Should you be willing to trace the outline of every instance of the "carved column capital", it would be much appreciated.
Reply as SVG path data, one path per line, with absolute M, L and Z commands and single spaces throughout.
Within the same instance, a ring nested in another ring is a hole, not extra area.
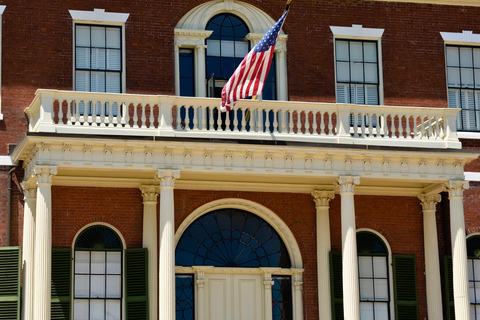
M 159 190 L 159 186 L 153 185 L 141 185 L 140 188 L 142 195 L 144 204 L 146 202 L 157 202 L 157 197 L 160 191 Z
M 169 187 L 173 188 L 174 186 L 174 180 L 179 178 L 180 176 L 180 171 L 178 170 L 158 170 L 156 179 L 160 180 L 160 186 L 163 187 Z
M 458 180 L 451 180 L 445 183 L 445 191 L 449 191 L 449 199 L 456 198 L 464 199 L 463 198 L 463 194 L 464 190 L 468 189 L 469 185 L 468 181 Z
M 24 194 L 24 200 L 36 200 L 36 194 L 37 190 L 35 181 L 33 179 L 31 180 L 25 181 L 21 183 L 21 186 L 23 190 Z
M 57 174 L 57 167 L 55 166 L 35 166 L 33 169 L 33 174 L 37 179 L 37 184 L 52 184 L 52 177 Z
M 320 190 L 314 190 L 311 194 L 314 199 L 315 204 L 317 208 L 320 207 L 328 207 L 329 205 L 330 200 L 334 199 L 335 195 L 334 191 Z
M 421 202 L 422 207 L 424 212 L 425 211 L 427 210 L 431 210 L 435 211 L 436 209 L 436 204 L 440 202 L 442 197 L 438 194 L 422 194 L 418 196 L 418 198 Z
M 354 191 L 354 186 L 360 183 L 360 177 L 356 176 L 340 176 L 337 181 L 335 181 L 334 185 L 340 188 L 340 193 L 353 193 Z

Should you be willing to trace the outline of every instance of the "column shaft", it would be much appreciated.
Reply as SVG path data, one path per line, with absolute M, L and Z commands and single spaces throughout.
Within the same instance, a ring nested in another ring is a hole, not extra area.
M 24 198 L 25 202 L 24 207 L 23 246 L 23 286 L 22 290 L 23 296 L 22 320 L 33 320 L 34 282 L 34 258 L 35 236 L 35 230 L 36 226 L 35 222 L 36 200 L 36 188 L 35 183 L 29 182 L 23 182 L 22 187 L 24 191 Z
M 438 243 L 436 219 L 436 205 L 441 199 L 440 195 L 436 194 L 434 195 L 420 195 L 419 198 L 421 200 L 423 209 L 424 235 L 425 268 L 427 292 L 427 301 L 428 319 L 443 319 L 442 295 L 441 284 L 440 266 L 438 250 Z
M 161 170 L 157 174 L 161 181 L 160 186 L 160 203 L 159 256 L 159 320 L 170 320 L 175 319 L 175 254 L 174 231 L 174 181 L 179 175 L 179 171 Z

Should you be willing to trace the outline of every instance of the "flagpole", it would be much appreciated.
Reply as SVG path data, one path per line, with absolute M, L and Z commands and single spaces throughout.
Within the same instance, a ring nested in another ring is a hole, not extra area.
M 287 2 L 283 13 L 287 12 L 289 8 L 290 7 L 293 0 L 287 0 Z M 252 96 L 251 100 L 255 100 L 257 99 L 257 95 L 253 95 L 255 96 Z M 284 19 L 282 23 L 282 27 L 280 29 L 284 28 L 283 27 L 283 25 L 286 19 Z

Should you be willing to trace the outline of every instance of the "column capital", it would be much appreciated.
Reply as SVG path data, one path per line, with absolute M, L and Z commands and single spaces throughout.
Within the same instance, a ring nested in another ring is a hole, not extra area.
M 25 181 L 21 183 L 21 186 L 24 192 L 24 200 L 36 200 L 36 194 L 37 190 L 36 186 L 36 182 L 32 179 L 32 180 Z
M 159 186 L 155 185 L 141 185 L 140 188 L 141 194 L 142 192 L 143 201 L 144 203 L 149 202 L 157 202 L 157 197 L 160 191 L 159 190 Z
M 422 207 L 423 211 L 431 210 L 435 211 L 436 209 L 436 204 L 440 202 L 441 198 L 440 194 L 421 194 L 417 197 L 421 202 Z
M 340 193 L 353 193 L 354 191 L 354 186 L 360 183 L 360 177 L 356 176 L 339 176 L 338 180 L 336 180 L 334 184 L 335 186 L 340 188 Z
M 451 180 L 445 183 L 445 191 L 449 191 L 449 199 L 456 198 L 462 198 L 463 200 L 463 191 L 469 188 L 469 184 L 468 181 L 458 180 Z
M 201 45 L 197 45 L 194 47 L 198 50 L 200 50 L 204 51 L 207 47 L 208 46 L 203 44 Z
M 174 186 L 174 180 L 179 178 L 180 176 L 180 171 L 178 170 L 158 170 L 157 173 L 156 179 L 160 180 L 160 186 L 163 187 L 169 187 L 173 188 Z
M 321 190 L 314 190 L 311 194 L 314 199 L 315 204 L 317 208 L 320 207 L 328 207 L 329 205 L 330 200 L 334 199 L 335 195 L 335 191 Z
M 52 184 L 52 177 L 57 174 L 57 167 L 55 166 L 35 166 L 33 169 L 33 174 L 37 179 L 37 185 L 40 184 Z

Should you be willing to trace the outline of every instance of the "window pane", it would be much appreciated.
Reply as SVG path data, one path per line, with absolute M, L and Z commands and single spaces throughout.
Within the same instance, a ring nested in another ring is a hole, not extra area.
M 106 286 L 107 288 L 107 292 L 106 297 L 109 298 L 120 298 L 121 296 L 121 276 L 119 275 L 108 275 L 107 278 L 107 282 Z
M 81 273 L 85 274 L 89 273 L 90 256 L 90 252 L 76 251 L 75 254 L 75 273 L 77 274 Z
M 374 304 L 375 314 L 375 320 L 389 320 L 388 307 L 387 303 L 376 303 Z
M 184 275 L 176 275 L 175 281 L 176 285 L 176 319 L 187 320 L 194 320 L 194 284 L 193 275 L 189 274 Z
M 105 47 L 105 27 L 92 27 L 91 30 L 91 35 L 92 47 Z
M 208 56 L 220 56 L 220 41 L 218 40 L 207 40 L 207 52 Z
M 375 301 L 382 300 L 388 301 L 388 284 L 387 279 L 376 279 L 374 280 L 375 284 Z
M 461 77 L 462 87 L 474 88 L 473 87 L 474 84 L 473 79 L 473 69 L 468 69 L 462 68 L 461 71 Z
M 351 61 L 363 62 L 363 57 L 362 42 L 350 42 L 350 57 Z
M 106 320 L 117 320 L 121 319 L 121 305 L 120 300 L 107 300 L 106 303 Z
M 365 300 L 374 300 L 374 292 L 373 279 L 360 279 L 360 299 Z
M 478 259 L 474 259 L 474 280 L 476 281 L 480 281 L 480 260 Z
M 76 55 L 75 60 L 76 68 L 90 68 L 90 52 L 89 48 L 80 47 L 76 47 Z
M 467 262 L 468 267 L 468 271 L 469 281 L 472 281 L 473 279 L 473 266 L 474 260 L 472 259 L 468 259 Z
M 109 70 L 113 70 L 120 71 L 121 69 L 121 50 L 117 49 L 107 49 L 107 69 Z
M 89 296 L 89 275 L 75 275 L 74 294 L 76 299 L 77 298 L 88 298 Z
M 90 319 L 93 320 L 104 320 L 105 314 L 105 300 L 90 300 Z
M 365 87 L 367 94 L 366 99 L 366 104 L 373 105 L 377 105 L 379 104 L 378 93 L 378 86 L 374 85 L 365 85 Z
M 474 72 L 475 80 L 474 78 L 475 84 L 475 88 L 480 88 L 480 69 L 475 69 Z
M 375 278 L 387 278 L 387 258 L 385 257 L 373 257 L 373 261 L 374 271 Z
M 373 277 L 373 273 L 372 258 L 370 257 L 365 257 L 359 256 L 358 258 L 359 266 L 358 264 L 359 272 L 359 276 L 363 278 L 363 277 L 367 277 L 371 278 Z
M 480 284 L 479 282 L 475 282 L 475 303 L 480 303 Z
M 96 92 L 105 92 L 105 72 L 91 72 L 91 90 L 89 91 Z
M 105 272 L 105 252 L 91 252 L 91 273 L 94 274 L 104 274 Z
M 469 282 L 469 291 L 470 303 L 475 303 L 476 298 L 475 295 L 475 283 L 473 282 Z
M 112 48 L 121 48 L 121 43 L 120 28 L 108 28 L 106 29 L 107 43 L 107 47 Z
M 88 26 L 83 26 L 77 25 L 76 28 L 76 36 L 75 40 L 76 42 L 76 46 L 90 46 L 90 27 Z
M 361 302 L 360 305 L 360 315 L 361 320 L 374 320 L 374 314 L 373 303 L 369 302 Z
M 479 68 L 480 68 L 480 49 L 476 48 L 473 49 L 474 63 L 474 67 Z
M 349 55 L 348 46 L 348 42 L 346 41 L 336 41 L 336 50 L 335 52 L 337 61 L 341 60 L 342 61 L 349 61 Z
M 460 87 L 460 68 L 448 67 L 447 70 L 448 86 L 453 87 Z
M 91 48 L 91 68 L 94 69 L 101 70 L 105 70 L 106 66 L 106 53 L 105 49 L 101 48 Z
M 349 72 L 349 63 L 347 62 L 337 62 L 337 81 L 343 82 L 347 82 L 350 81 Z
M 238 57 L 243 57 L 247 55 L 248 53 L 249 46 L 248 42 L 236 42 L 235 45 L 235 56 Z
M 459 66 L 459 61 L 458 48 L 456 47 L 447 47 L 447 66 Z
M 350 66 L 351 70 L 351 81 L 354 82 L 364 82 L 363 71 L 363 65 L 364 64 L 360 63 L 351 62 Z
M 235 57 L 234 44 L 234 42 L 232 41 L 227 41 L 223 40 L 222 42 L 221 40 L 221 53 L 222 57 Z
M 364 44 L 364 61 L 367 62 L 377 62 L 377 47 L 376 43 L 372 43 L 366 42 Z
M 470 48 L 460 48 L 460 65 L 463 67 L 471 67 L 473 66 L 472 59 L 472 49 Z
M 75 90 L 78 91 L 90 91 L 90 72 L 88 71 L 76 71 L 75 80 Z
M 106 75 L 106 92 L 115 93 L 121 93 L 121 74 L 116 72 L 107 72 Z
M 89 308 L 89 301 L 87 300 L 81 300 L 75 299 L 74 302 L 74 320 L 88 320 Z
M 107 274 L 121 274 L 121 252 L 107 252 Z
M 90 283 L 91 289 L 90 297 L 93 298 L 105 298 L 105 276 L 103 275 L 91 275 Z
M 378 83 L 377 72 L 377 65 L 375 64 L 368 63 L 364 65 L 365 71 L 365 82 L 374 83 Z

